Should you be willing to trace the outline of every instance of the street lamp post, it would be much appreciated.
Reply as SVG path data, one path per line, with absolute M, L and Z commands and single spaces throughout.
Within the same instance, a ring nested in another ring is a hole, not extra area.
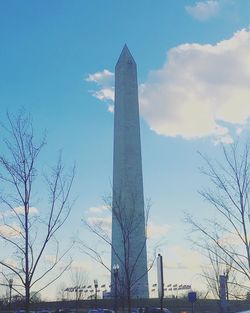
M 9 279 L 9 312 L 11 312 L 11 308 L 12 294 L 13 280 L 14 279 Z
M 96 308 L 97 306 L 97 296 L 98 282 L 96 278 L 94 281 L 95 292 L 95 296 Z
M 78 299 L 79 301 L 78 296 L 78 286 L 76 286 L 75 289 L 75 293 L 76 307 L 76 312 L 78 312 Z
M 161 313 L 163 313 L 163 305 L 164 291 L 164 287 L 163 270 L 163 259 L 161 254 L 158 254 L 157 259 L 157 278 L 158 292 L 158 296 L 160 300 L 160 305 Z
M 114 285 L 115 283 L 114 288 L 115 286 L 114 290 L 115 294 L 114 295 L 115 300 L 114 307 L 115 313 L 117 313 L 117 282 L 118 278 L 119 266 L 118 264 L 115 264 L 113 267 L 114 281 Z
M 229 274 L 230 270 L 228 266 L 227 265 L 225 272 L 224 270 L 224 274 L 226 281 L 226 296 L 227 302 L 229 300 L 229 296 L 228 285 Z

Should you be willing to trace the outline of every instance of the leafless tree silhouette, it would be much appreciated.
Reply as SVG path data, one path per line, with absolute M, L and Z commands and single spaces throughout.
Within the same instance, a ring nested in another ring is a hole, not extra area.
M 97 221 L 93 223 L 84 220 L 84 223 L 90 231 L 94 234 L 111 249 L 116 256 L 120 266 L 118 280 L 118 295 L 127 308 L 129 313 L 131 309 L 131 291 L 138 282 L 152 267 L 154 263 L 156 255 L 156 250 L 158 246 L 153 249 L 152 257 L 148 264 L 147 272 L 143 273 L 141 277 L 134 277 L 134 270 L 146 244 L 147 240 L 147 235 L 142 243 L 137 248 L 136 255 L 131 255 L 130 246 L 131 241 L 136 233 L 138 225 L 140 224 L 143 217 L 138 215 L 135 210 L 130 210 L 134 214 L 126 217 L 126 209 L 120 206 L 120 201 L 116 201 L 115 210 L 113 208 L 113 215 L 117 220 L 121 231 L 123 256 L 120 255 L 116 248 L 112 243 L 111 235 L 102 221 Z M 82 252 L 88 255 L 103 266 L 110 272 L 112 271 L 109 264 L 105 263 L 103 251 L 101 251 L 81 240 L 80 243 Z M 149 201 L 146 205 L 145 214 L 145 233 L 147 233 L 148 218 L 150 207 Z M 114 198 L 112 202 L 109 197 L 105 199 L 105 203 L 111 214 L 112 210 L 112 203 L 114 204 Z
M 7 114 L 7 124 L 2 127 L 7 135 L 3 140 L 5 152 L 0 155 L 0 189 L 1 215 L 0 224 L 0 241 L 11 251 L 9 255 L 5 255 L 1 252 L 0 264 L 3 268 L 2 273 L 7 278 L 10 274 L 14 279 L 13 288 L 25 297 L 26 305 L 26 312 L 29 312 L 29 305 L 32 297 L 52 283 L 65 271 L 69 268 L 71 260 L 61 266 L 63 257 L 66 255 L 70 247 L 61 252 L 55 234 L 62 228 L 68 217 L 73 203 L 69 201 L 69 197 L 73 181 L 75 168 L 66 173 L 60 157 L 55 167 L 51 168 L 49 175 L 43 175 L 44 181 L 48 194 L 48 200 L 46 205 L 42 204 L 39 211 L 33 207 L 37 197 L 35 190 L 41 188 L 41 181 L 36 185 L 39 176 L 38 167 L 39 163 L 38 158 L 42 149 L 45 144 L 45 137 L 37 142 L 34 135 L 33 125 L 29 115 L 22 110 L 18 115 Z M 45 253 L 52 244 L 54 253 L 53 257 L 49 262 L 45 262 Z M 46 278 L 55 269 L 54 277 L 48 281 Z M 36 288 L 36 293 L 31 294 L 31 289 Z
M 212 205 L 217 213 L 216 217 L 212 217 L 206 220 L 202 223 L 192 216 L 187 213 L 185 217 L 186 222 L 192 227 L 193 234 L 191 238 L 196 246 L 208 256 L 212 267 L 214 268 L 213 275 L 209 277 L 210 285 L 213 280 L 214 287 L 214 291 L 218 293 L 217 284 L 218 275 L 224 273 L 233 274 L 228 276 L 228 284 L 235 287 L 241 287 L 245 289 L 245 293 L 250 287 L 250 223 L 249 219 L 250 209 L 249 197 L 250 185 L 250 160 L 249 153 L 250 145 L 249 140 L 243 143 L 238 140 L 236 142 L 227 146 L 222 145 L 223 163 L 210 159 L 203 155 L 201 155 L 206 165 L 201 172 L 208 177 L 212 187 L 204 189 L 200 192 L 201 196 Z M 194 237 L 194 233 L 198 234 L 198 238 Z M 207 279 L 210 274 L 206 273 Z

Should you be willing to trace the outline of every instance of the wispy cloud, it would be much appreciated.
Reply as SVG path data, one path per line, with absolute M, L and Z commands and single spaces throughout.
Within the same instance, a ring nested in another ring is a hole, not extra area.
M 52 264 L 56 263 L 57 259 L 56 255 L 47 255 L 46 254 L 45 259 L 48 263 Z
M 14 224 L 10 225 L 0 225 L 0 234 L 1 236 L 9 238 L 20 237 L 22 232 L 20 227 L 18 225 Z
M 111 112 L 113 112 L 113 107 L 112 103 L 114 100 L 114 73 L 111 72 L 105 69 L 102 71 L 91 74 L 90 73 L 86 79 L 86 81 L 90 82 L 95 83 L 99 86 L 98 90 L 92 90 L 90 91 L 93 96 L 102 101 L 109 102 L 108 109 Z
M 87 277 L 87 271 L 88 273 L 89 269 L 91 269 L 93 265 L 92 264 L 88 264 L 85 259 L 85 261 L 84 262 L 80 261 L 73 261 L 71 265 L 71 270 L 75 271 L 73 272 L 84 273 Z
M 13 208 L 13 210 L 8 210 L 6 211 L 1 213 L 0 217 L 10 217 L 16 215 L 16 214 L 20 216 L 24 215 L 24 207 L 20 206 L 18 207 Z M 31 215 L 35 215 L 39 213 L 38 209 L 34 207 L 30 207 L 29 210 L 29 214 Z
M 14 219 L 17 220 L 16 216 L 17 214 L 19 218 L 23 218 L 24 214 L 24 207 L 21 206 L 13 208 L 13 210 L 7 210 L 3 212 L 0 213 L 0 219 L 4 221 L 2 225 L 0 225 L 0 233 L 2 236 L 9 237 L 20 237 L 22 232 L 22 230 L 14 221 Z M 38 214 L 38 209 L 34 207 L 30 207 L 29 209 L 29 213 L 30 215 L 34 215 Z
M 86 210 L 91 214 L 93 213 L 94 214 L 99 214 L 107 211 L 108 210 L 107 206 L 103 205 L 99 206 L 93 207 L 91 207 Z
M 157 224 L 150 222 L 149 221 L 147 228 L 147 235 L 150 239 L 153 238 L 162 237 L 166 236 L 170 229 L 170 225 L 166 224 Z
M 94 91 L 93 93 L 94 97 L 98 98 L 96 99 L 107 101 L 105 100 L 110 100 L 114 101 L 114 88 L 110 87 L 111 88 L 105 87 L 107 88 L 103 88 L 97 91 Z
M 176 245 L 171 246 L 167 247 L 167 252 L 168 258 L 164 265 L 165 268 L 170 270 L 187 270 L 191 272 L 189 273 L 196 272 L 200 272 L 200 267 L 202 263 L 203 265 L 203 257 L 197 252 L 182 246 Z
M 201 21 L 205 21 L 219 14 L 220 6 L 219 1 L 213 0 L 208 0 L 206 1 L 199 1 L 197 2 L 193 5 L 189 5 L 185 7 L 186 12 L 193 17 Z
M 111 233 L 112 221 L 111 213 L 107 206 L 103 205 L 104 206 L 95 206 L 91 207 L 86 210 L 88 216 L 86 218 L 87 223 L 92 226 L 98 225 L 100 227 L 106 232 L 110 234 Z M 154 222 L 149 222 L 147 226 L 147 234 L 148 238 L 153 239 L 166 236 L 170 229 L 170 225 L 166 224 L 157 224 Z
M 111 224 L 112 222 L 111 213 L 107 206 L 105 205 L 102 205 L 98 206 L 93 206 L 86 209 L 86 215 L 85 219 L 88 224 L 92 227 L 97 227 L 101 230 L 108 234 L 111 234 Z
M 89 217 L 86 219 L 88 224 L 93 226 L 97 225 L 97 226 L 101 227 L 102 230 L 108 233 L 111 233 L 111 225 L 112 221 L 111 216 L 91 216 L 93 217 Z
M 12 258 L 6 257 L 8 258 L 4 258 L 0 260 L 7 264 L 13 267 L 16 267 L 17 269 L 18 265 L 17 261 Z M 1 266 L 0 265 L 0 269 L 2 272 L 4 268 L 6 269 L 5 267 Z
M 97 72 L 93 74 L 89 74 L 87 78 L 86 77 L 86 81 L 93 82 L 95 82 L 101 84 L 104 82 L 107 82 L 113 79 L 114 75 L 115 74 L 106 69 L 102 70 L 104 71 Z
M 14 208 L 14 211 L 17 213 L 15 214 L 24 215 L 24 207 L 18 207 Z M 38 209 L 35 207 L 30 207 L 29 210 L 29 214 L 38 214 Z M 14 214 L 14 212 L 10 212 L 13 214 Z

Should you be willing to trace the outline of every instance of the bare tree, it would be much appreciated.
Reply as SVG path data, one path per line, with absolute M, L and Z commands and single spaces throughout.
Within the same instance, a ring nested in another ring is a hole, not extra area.
M 225 275 L 227 282 L 227 288 L 226 292 L 227 296 L 227 299 L 232 298 L 237 298 L 241 292 L 240 288 L 238 283 L 237 285 L 237 275 L 236 271 L 232 267 L 232 259 L 227 258 L 227 255 L 221 256 L 223 252 L 218 247 L 207 242 L 206 245 L 206 255 L 208 258 L 209 264 L 203 267 L 202 272 L 202 276 L 206 283 L 208 287 L 208 291 L 211 291 L 215 299 L 220 297 L 220 287 L 219 278 L 221 274 Z M 226 260 L 226 264 L 221 262 L 222 258 Z
M 209 258 L 214 269 L 213 273 L 216 275 L 223 274 L 222 267 L 225 271 L 229 271 L 235 275 L 229 275 L 229 284 L 247 289 L 250 287 L 250 236 L 249 232 L 250 228 L 249 218 L 250 210 L 249 196 L 250 188 L 250 159 L 249 154 L 250 144 L 248 140 L 242 145 L 239 141 L 227 146 L 222 145 L 223 163 L 216 161 L 212 161 L 208 157 L 201 155 L 206 165 L 201 172 L 208 177 L 212 187 L 201 190 L 199 194 L 215 208 L 216 215 L 202 222 L 196 220 L 193 216 L 186 214 L 186 221 L 192 226 L 192 231 L 197 233 L 199 237 L 192 237 L 193 241 Z M 215 291 L 218 287 L 217 278 L 213 275 L 214 283 L 216 286 Z M 230 281 L 230 276 L 235 279 Z
M 38 178 L 38 171 L 37 167 L 39 163 L 38 158 L 42 149 L 45 144 L 45 139 L 36 142 L 31 119 L 24 111 L 15 116 L 7 114 L 7 125 L 3 126 L 7 134 L 4 140 L 4 152 L 0 156 L 0 191 L 1 211 L 0 240 L 12 252 L 8 257 L 1 253 L 0 263 L 3 268 L 2 272 L 6 278 L 11 277 L 15 278 L 13 289 L 25 297 L 26 307 L 26 312 L 29 312 L 29 306 L 32 297 L 52 283 L 65 271 L 68 269 L 71 261 L 59 268 L 62 260 L 71 247 L 61 252 L 55 235 L 63 226 L 69 215 L 72 205 L 69 201 L 69 197 L 74 177 L 74 168 L 67 174 L 65 171 L 60 157 L 58 162 L 55 167 L 51 168 L 49 175 L 43 175 L 44 181 L 48 194 L 48 198 L 45 205 L 43 201 L 39 212 L 34 206 L 37 198 L 36 189 L 36 185 Z M 45 252 L 53 245 L 53 255 L 48 262 L 44 262 Z M 45 278 L 55 269 L 59 269 L 49 281 Z M 36 293 L 31 294 L 31 290 L 36 286 Z M 41 179 L 38 183 L 38 189 L 41 189 Z M 24 293 L 19 287 L 23 287 Z M 43 188 L 41 193 L 45 194 Z
M 73 267 L 71 270 L 70 276 L 71 278 L 71 283 L 72 283 L 75 294 L 75 300 L 78 301 L 82 299 L 83 294 L 83 290 L 86 286 L 88 283 L 88 276 L 86 272 L 83 268 L 78 266 L 79 267 Z
M 64 301 L 67 297 L 67 286 L 65 282 L 61 282 L 57 287 L 57 300 L 60 301 Z
M 110 248 L 116 256 L 120 266 L 119 270 L 118 281 L 118 296 L 125 302 L 129 313 L 131 309 L 131 291 L 138 282 L 152 267 L 154 263 L 156 254 L 154 249 L 153 256 L 148 265 L 147 271 L 139 277 L 134 277 L 134 271 L 141 256 L 147 241 L 147 235 L 145 238 L 138 246 L 136 251 L 131 256 L 130 244 L 133 239 L 133 236 L 136 235 L 137 229 L 140 224 L 143 217 L 138 215 L 135 209 L 133 210 L 133 216 L 125 217 L 126 212 L 125 208 L 119 206 L 120 202 L 118 200 L 115 207 L 116 209 L 112 211 L 112 202 L 109 198 L 105 199 L 105 203 L 108 208 L 110 213 L 113 212 L 113 216 L 117 219 L 121 231 L 123 256 L 119 252 L 112 243 L 111 235 L 102 221 L 97 221 L 92 223 L 84 220 L 84 222 L 88 229 Z M 89 245 L 82 241 L 80 241 L 82 251 L 104 267 L 110 272 L 113 271 L 104 259 L 104 253 L 94 247 Z M 150 204 L 148 203 L 145 210 L 145 234 L 147 229 Z M 110 284 L 116 284 L 113 280 Z M 114 289 L 111 285 L 112 291 Z

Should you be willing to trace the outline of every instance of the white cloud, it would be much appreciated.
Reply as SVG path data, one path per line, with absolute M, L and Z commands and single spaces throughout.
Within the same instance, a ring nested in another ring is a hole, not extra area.
M 250 32 L 244 29 L 234 34 L 232 38 L 220 42 L 215 45 L 184 44 L 170 50 L 166 62 L 162 68 L 158 70 L 151 71 L 145 84 L 141 86 L 141 113 L 154 131 L 159 134 L 173 137 L 180 136 L 187 139 L 200 138 L 206 136 L 213 135 L 217 141 L 229 142 L 233 141 L 229 132 L 229 125 L 238 127 L 246 125 L 250 117 Z
M 89 74 L 87 78 L 86 77 L 86 81 L 93 82 L 95 82 L 101 84 L 110 80 L 112 80 L 114 73 L 111 72 L 105 69 L 101 72 L 97 72 L 93 74 Z
M 85 219 L 87 223 L 91 226 L 99 228 L 104 232 L 108 234 L 111 234 L 111 228 L 112 220 L 111 213 L 107 205 L 99 205 L 101 206 L 97 206 L 89 207 L 86 211 L 87 216 Z
M 158 134 L 173 137 L 179 136 L 186 139 L 194 139 L 212 136 L 215 143 L 223 142 L 230 144 L 233 140 L 230 131 L 234 130 L 238 134 L 250 126 L 250 29 L 242 29 L 234 34 L 230 39 L 221 41 L 214 45 L 208 44 L 183 44 L 169 50 L 165 64 L 160 69 L 151 71 L 145 83 L 139 86 L 140 108 L 141 114 L 147 122 L 152 130 Z M 113 84 L 113 74 L 108 75 L 112 80 L 105 81 L 100 73 L 105 73 L 106 69 L 93 75 L 92 81 L 98 82 L 99 89 L 92 94 L 102 101 L 111 101 L 108 107 L 109 111 L 113 112 L 113 101 L 114 93 Z
M 177 263 L 182 263 L 184 267 L 190 270 L 191 271 L 196 272 L 200 267 L 203 263 L 204 258 L 196 251 L 192 250 L 194 249 L 189 249 L 185 247 L 176 245 L 177 246 L 172 246 L 170 252 L 172 249 L 172 255 L 170 258 L 171 261 L 177 261 Z
M 110 100 L 114 101 L 114 89 L 112 88 L 103 88 L 103 89 L 93 92 L 93 94 L 97 99 L 102 100 Z
M 48 263 L 53 264 L 57 261 L 57 259 L 55 255 L 47 255 L 46 254 L 45 259 Z
M 17 269 L 18 265 L 18 264 L 15 259 L 9 258 L 8 257 L 1 260 L 2 261 L 6 264 L 11 265 L 9 266 L 16 267 Z M 3 267 L 0 267 L 1 270 L 2 268 L 2 272 L 4 268 L 6 269 L 5 267 L 1 266 Z
M 18 237 L 21 235 L 22 231 L 22 229 L 15 223 L 11 223 L 10 221 L 13 217 L 16 218 L 15 216 L 18 215 L 19 217 L 23 217 L 24 215 L 24 207 L 20 207 L 22 206 L 13 208 L 13 210 L 8 210 L 0 213 L 0 219 L 3 219 L 4 221 L 8 220 L 9 221 L 5 224 L 0 225 L 0 233 L 2 236 L 9 237 Z M 29 210 L 29 214 L 32 215 L 38 214 L 38 209 L 34 207 L 30 207 Z
M 87 223 L 90 225 L 95 226 L 95 225 L 99 226 L 105 231 L 109 233 L 111 233 L 112 221 L 111 213 L 107 206 L 103 205 L 104 206 L 92 207 L 88 208 L 87 210 L 87 214 L 89 215 L 86 219 Z M 170 229 L 170 225 L 166 224 L 156 224 L 152 222 L 149 222 L 147 228 L 147 235 L 150 239 L 167 236 L 166 235 Z
M 111 113 L 114 113 L 114 105 L 109 105 L 108 107 L 108 111 Z
M 18 207 L 14 208 L 14 210 L 17 214 L 24 215 L 24 207 Z M 29 214 L 38 214 L 38 209 L 34 207 L 30 207 L 29 210 Z M 14 214 L 13 211 L 12 214 Z
M 151 222 L 149 222 L 147 228 L 147 235 L 149 238 L 162 237 L 166 236 L 166 235 L 169 231 L 170 230 L 170 226 L 166 224 L 155 224 Z
M 20 206 L 18 207 L 13 208 L 13 210 L 8 210 L 2 213 L 0 217 L 2 218 L 4 217 L 15 216 L 16 214 L 21 216 L 24 215 L 24 207 Z M 29 210 L 29 214 L 32 215 L 38 214 L 38 209 L 34 207 L 30 207 Z
M 73 272 L 84 273 L 87 277 L 87 273 L 92 266 L 93 268 L 93 264 L 88 264 L 85 259 L 84 263 L 81 261 L 73 261 L 71 265 L 71 270 L 75 271 Z
M 111 216 L 104 216 L 98 217 L 92 216 L 94 217 L 89 217 L 86 219 L 88 224 L 91 225 L 95 226 L 95 225 L 99 226 L 103 230 L 106 232 L 111 233 L 111 225 L 112 221 Z
M 22 232 L 19 226 L 18 226 L 14 224 L 10 225 L 0 225 L 0 235 L 8 238 L 18 237 L 20 236 Z
M 113 105 L 109 103 L 115 102 L 114 101 L 114 73 L 111 72 L 105 69 L 103 71 L 94 73 L 95 74 L 89 74 L 87 78 L 86 77 L 86 81 L 96 83 L 100 88 L 97 90 L 91 90 L 90 93 L 96 98 L 102 101 L 108 102 L 108 110 L 109 112 L 113 112 Z
M 101 213 L 106 212 L 108 208 L 106 207 L 108 206 L 103 205 L 101 206 L 95 207 L 91 207 L 87 209 L 88 212 L 92 214 L 92 213 L 96 214 L 97 212 L 98 214 Z
M 214 0 L 208 0 L 206 1 L 199 1 L 194 4 L 196 5 L 189 5 L 185 7 L 187 13 L 193 17 L 201 21 L 203 21 L 207 20 L 212 17 L 216 16 L 219 12 L 220 6 L 218 1 Z

